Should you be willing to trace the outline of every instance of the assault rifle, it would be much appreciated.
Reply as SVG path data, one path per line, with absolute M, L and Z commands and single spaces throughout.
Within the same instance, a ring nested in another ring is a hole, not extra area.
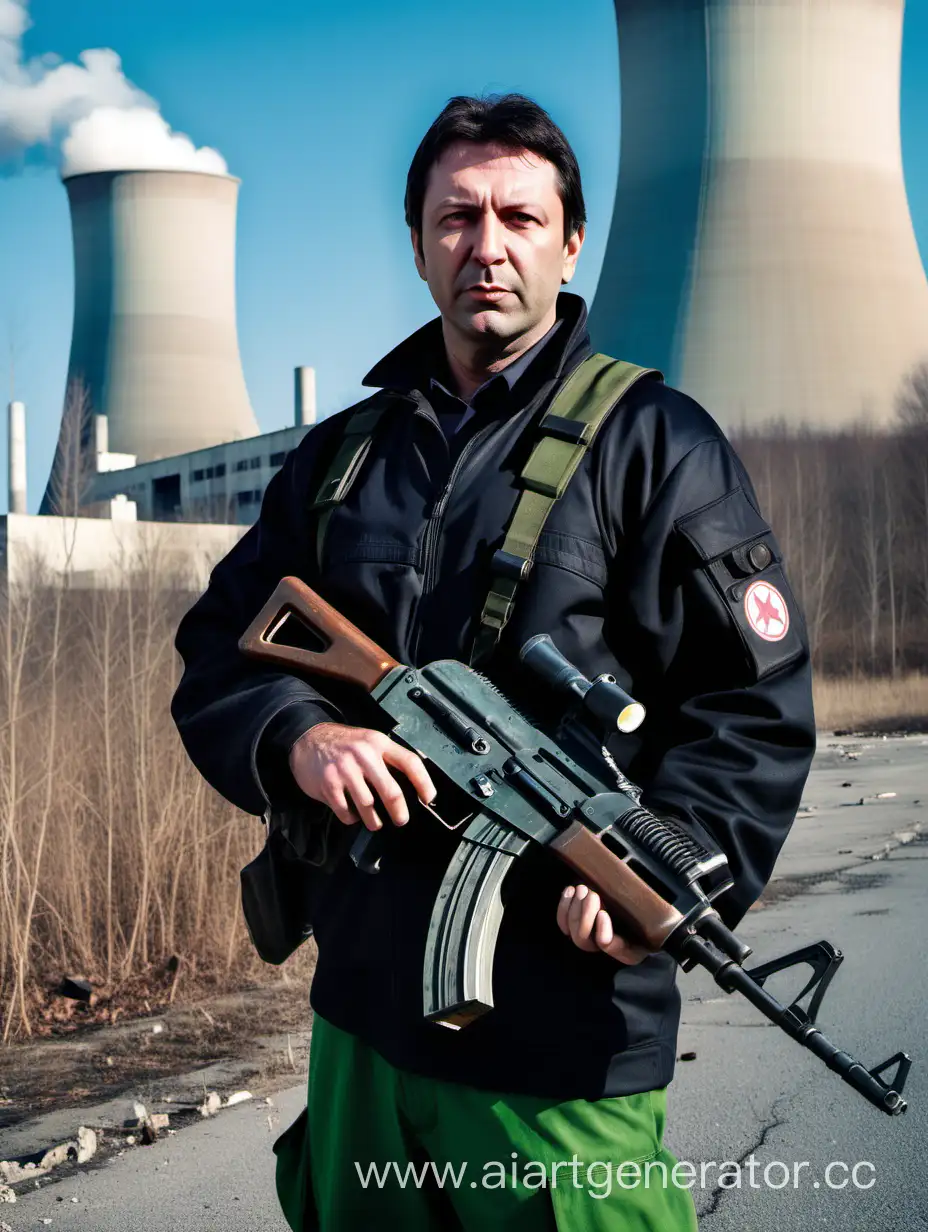
M 726 927 L 711 901 L 733 884 L 725 856 L 708 850 L 674 820 L 654 815 L 640 804 L 640 792 L 619 770 L 603 747 L 604 731 L 633 731 L 644 718 L 644 710 L 608 674 L 591 681 L 562 656 L 546 634 L 531 638 L 521 650 L 521 660 L 543 684 L 573 704 L 552 739 L 532 724 L 484 677 L 458 660 L 439 660 L 417 670 L 396 661 L 301 581 L 291 577 L 283 580 L 238 643 L 244 654 L 298 673 L 350 682 L 367 690 L 391 724 L 391 737 L 423 757 L 439 793 L 429 810 L 440 823 L 461 832 L 432 910 L 424 967 L 424 1015 L 433 1021 L 459 1029 L 492 1008 L 492 959 L 502 916 L 501 885 L 508 870 L 533 842 L 543 844 L 599 895 L 621 933 L 654 951 L 665 950 L 686 970 L 702 965 L 726 993 L 738 992 L 885 1114 L 899 1115 L 907 1106 L 901 1094 L 912 1061 L 901 1052 L 870 1071 L 827 1039 L 814 1022 L 823 996 L 844 956 L 825 940 L 748 970 L 742 966 L 753 951 Z M 812 976 L 792 1004 L 783 1007 L 763 986 L 772 975 L 804 964 Z M 350 851 L 357 867 L 376 872 L 383 832 L 363 830 Z

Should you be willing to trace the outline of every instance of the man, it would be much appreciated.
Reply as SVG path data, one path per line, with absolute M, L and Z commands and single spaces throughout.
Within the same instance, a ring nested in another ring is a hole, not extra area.
M 375 877 L 342 860 L 322 891 L 313 918 L 318 947 L 308 1115 L 279 1142 L 278 1186 L 291 1226 L 341 1232 L 395 1220 L 405 1228 L 614 1229 L 669 1232 L 696 1227 L 690 1192 L 672 1184 L 632 1184 L 620 1165 L 675 1162 L 662 1145 L 665 1089 L 672 1076 L 680 1001 L 669 956 L 647 953 L 616 933 L 598 898 L 540 848 L 520 860 L 504 884 L 505 911 L 494 966 L 495 1009 L 456 1033 L 422 1020 L 422 960 L 431 905 L 456 837 L 408 806 L 403 781 L 428 803 L 436 786 L 419 758 L 371 727 L 350 697 L 244 660 L 235 643 L 282 575 L 298 574 L 399 661 L 419 665 L 447 656 L 470 662 L 494 568 L 540 419 L 565 380 L 590 352 L 584 302 L 559 290 L 573 275 L 586 232 L 580 174 L 570 145 L 542 108 L 522 96 L 452 99 L 424 137 L 410 167 L 405 205 L 416 265 L 441 314 L 377 364 L 364 384 L 395 393 L 353 481 L 328 517 L 317 567 L 317 516 L 307 514 L 356 407 L 318 425 L 268 487 L 258 522 L 220 564 L 177 633 L 185 670 L 172 710 L 191 757 L 213 786 L 248 813 L 303 804 L 307 825 L 383 827 L 386 850 Z M 480 666 L 514 701 L 543 716 L 547 708 L 518 665 L 518 648 L 542 631 L 588 676 L 610 671 L 649 711 L 640 732 L 610 741 L 610 751 L 652 809 L 672 816 L 730 861 L 736 885 L 716 902 L 727 923 L 735 924 L 765 885 L 798 804 L 814 747 L 809 658 L 801 617 L 779 566 L 780 555 L 743 468 L 713 420 L 689 398 L 651 376 L 622 396 L 549 516 L 507 624 Z M 443 1185 L 371 1181 L 368 1168 L 391 1163 L 469 1168 Z M 760 581 L 766 614 L 744 598 L 752 581 Z

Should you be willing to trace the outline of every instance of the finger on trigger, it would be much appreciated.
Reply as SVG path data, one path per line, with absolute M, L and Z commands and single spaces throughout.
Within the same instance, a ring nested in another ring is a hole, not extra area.
M 409 814 L 405 799 L 398 782 L 381 761 L 379 766 L 373 764 L 368 771 L 368 780 L 376 790 L 390 819 L 397 825 L 405 825 L 409 819 Z
M 432 804 L 437 796 L 437 791 L 421 758 L 414 752 L 405 748 L 392 740 L 383 755 L 384 761 L 400 769 L 412 783 L 420 800 L 427 804 Z

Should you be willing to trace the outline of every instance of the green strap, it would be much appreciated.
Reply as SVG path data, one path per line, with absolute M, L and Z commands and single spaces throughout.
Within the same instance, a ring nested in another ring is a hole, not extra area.
M 309 514 L 318 513 L 316 529 L 316 556 L 318 569 L 322 568 L 324 543 L 329 521 L 336 507 L 345 497 L 364 462 L 381 417 L 393 400 L 380 392 L 351 415 L 339 446 L 309 510 Z
M 493 651 L 512 612 L 518 586 L 531 569 L 537 544 L 554 502 L 560 498 L 607 415 L 637 380 L 656 371 L 594 353 L 575 369 L 556 396 L 539 426 L 540 436 L 519 478 L 522 488 L 501 549 L 494 554 L 492 585 L 483 609 L 470 663 L 481 663 Z

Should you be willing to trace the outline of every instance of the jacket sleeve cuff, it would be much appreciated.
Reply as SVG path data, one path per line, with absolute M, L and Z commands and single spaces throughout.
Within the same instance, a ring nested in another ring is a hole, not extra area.
M 274 811 L 307 803 L 307 798 L 294 780 L 289 764 L 289 752 L 299 738 L 318 723 L 343 720 L 340 711 L 332 704 L 321 700 L 315 701 L 300 699 L 286 705 L 272 715 L 261 731 L 253 748 L 252 772 L 259 789 Z

